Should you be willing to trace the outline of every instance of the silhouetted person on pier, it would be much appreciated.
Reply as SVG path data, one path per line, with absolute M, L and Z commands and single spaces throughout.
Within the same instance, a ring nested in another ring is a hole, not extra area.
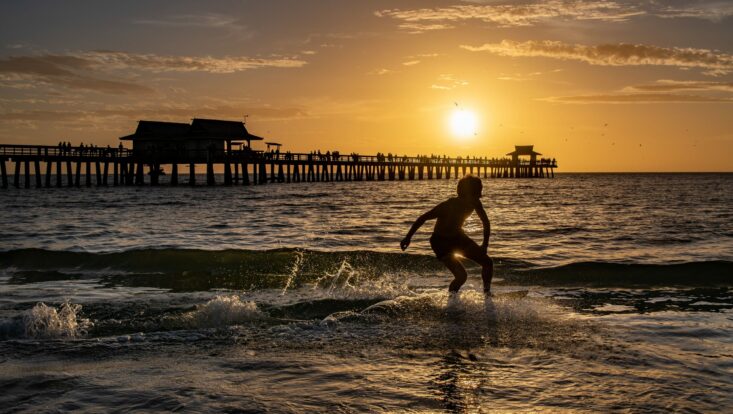
M 412 226 L 400 245 L 403 251 L 409 246 L 413 235 L 427 220 L 437 219 L 430 241 L 431 246 L 438 259 L 442 261 L 453 274 L 455 279 L 449 284 L 449 293 L 456 294 L 467 279 L 467 272 L 455 255 L 458 254 L 475 262 L 482 266 L 483 291 L 486 296 L 490 295 L 491 283 L 493 275 L 493 261 L 487 254 L 490 232 L 490 222 L 481 202 L 482 190 L 482 183 L 479 177 L 468 175 L 459 180 L 457 188 L 458 197 L 450 198 L 419 217 Z M 483 225 L 483 243 L 479 246 L 464 233 L 462 228 L 465 221 L 475 210 Z

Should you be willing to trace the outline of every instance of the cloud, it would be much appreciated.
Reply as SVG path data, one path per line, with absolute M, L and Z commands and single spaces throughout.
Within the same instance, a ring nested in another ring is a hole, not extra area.
M 631 104 L 640 103 L 644 104 L 653 103 L 733 103 L 733 95 L 727 94 L 733 91 L 733 82 L 721 82 L 686 80 L 673 80 L 663 79 L 650 84 L 637 85 L 624 87 L 621 91 L 614 92 L 582 95 L 551 97 L 539 99 L 546 102 L 576 104 Z M 702 94 L 679 94 L 680 91 L 695 91 Z
M 468 81 L 455 78 L 452 74 L 441 74 L 438 78 L 436 83 L 431 85 L 431 89 L 444 90 L 451 90 L 460 87 L 469 85 Z
M 528 73 L 501 74 L 497 79 L 499 80 L 521 82 L 535 80 L 540 76 L 544 74 L 561 72 L 563 69 L 555 69 L 548 72 L 543 72 L 539 71 Z
M 425 24 L 419 23 L 405 22 L 398 25 L 399 28 L 408 32 L 412 34 L 418 34 L 430 31 L 444 30 L 449 29 L 454 27 L 453 25 L 443 24 Z
M 389 18 L 399 21 L 399 27 L 414 33 L 451 28 L 458 22 L 472 20 L 495 24 L 501 27 L 531 26 L 545 20 L 554 19 L 596 20 L 607 21 L 624 21 L 633 16 L 645 14 L 645 12 L 633 6 L 619 3 L 608 0 L 584 1 L 551 0 L 533 3 L 506 5 L 459 5 L 447 7 L 413 9 L 409 10 L 391 9 L 380 10 L 375 12 L 376 16 Z
M 634 91 L 659 92 L 670 92 L 687 90 L 708 91 L 716 91 L 733 92 L 733 82 L 691 81 L 659 80 L 653 84 L 637 85 L 626 88 L 627 90 Z
M 103 124 L 111 120 L 118 119 L 126 122 L 141 119 L 155 119 L 175 121 L 177 120 L 186 121 L 194 117 L 208 117 L 228 119 L 241 119 L 243 114 L 247 114 L 258 119 L 289 119 L 309 116 L 304 109 L 299 107 L 278 107 L 268 106 L 203 104 L 201 105 L 159 105 L 152 107 L 145 105 L 131 107 L 126 105 L 99 109 L 92 109 L 70 110 L 66 109 L 50 110 L 12 110 L 0 113 L 0 123 L 22 123 L 49 122 L 81 124 L 89 125 L 98 124 Z
M 611 0 L 593 0 L 589 1 L 569 0 L 559 0 L 539 1 L 517 4 L 486 4 L 490 1 L 463 0 L 472 4 L 430 8 L 408 9 L 385 9 L 374 12 L 377 17 L 390 18 L 399 22 L 398 27 L 411 33 L 423 33 L 428 31 L 443 30 L 456 27 L 458 23 L 468 21 L 478 21 L 502 27 L 532 26 L 542 22 L 554 20 L 589 20 L 611 22 L 624 22 L 635 16 L 650 15 L 665 19 L 679 18 L 694 18 L 719 22 L 726 18 L 733 16 L 733 3 L 724 1 L 696 1 L 685 4 L 669 5 L 654 1 L 644 2 L 619 2 Z
M 123 69 L 144 70 L 156 72 L 197 72 L 220 73 L 231 73 L 260 68 L 296 68 L 304 66 L 307 62 L 296 58 L 286 57 L 253 58 L 247 57 L 233 57 L 229 56 L 219 58 L 208 56 L 199 57 L 195 56 L 180 56 L 130 53 L 126 52 L 99 50 L 99 51 L 82 53 L 79 57 L 98 67 L 105 67 L 109 69 Z
M 134 24 L 152 26 L 174 28 L 198 28 L 224 31 L 229 36 L 233 36 L 242 39 L 247 39 L 253 37 L 253 32 L 245 25 L 240 24 L 238 18 L 227 15 L 211 13 L 199 14 L 175 15 L 159 19 L 138 19 L 133 21 Z
M 729 97 L 723 97 L 658 93 L 637 93 L 635 94 L 604 94 L 586 95 L 568 96 L 544 98 L 543 100 L 548 102 L 572 104 L 617 104 L 658 103 L 733 103 L 733 98 Z
M 29 56 L 17 57 L 10 57 L 0 60 L 0 84 L 19 87 L 33 87 L 35 83 L 54 84 L 69 88 L 93 91 L 111 94 L 128 94 L 153 93 L 152 89 L 146 86 L 119 80 L 103 79 L 86 73 L 93 67 L 92 63 L 79 57 L 71 56 L 46 55 L 33 57 Z
M 595 46 L 579 45 L 547 40 L 518 42 L 509 40 L 504 40 L 499 43 L 487 43 L 480 46 L 460 45 L 461 48 L 474 52 L 487 52 L 501 56 L 518 57 L 544 57 L 565 60 L 573 60 L 582 61 L 593 65 L 612 66 L 627 66 L 648 65 L 675 66 L 681 68 L 699 68 L 706 69 L 705 73 L 711 75 L 722 75 L 733 71 L 733 55 L 718 52 L 706 49 L 684 48 L 668 48 L 638 44 L 604 44 Z
M 380 68 L 380 69 L 375 70 L 368 73 L 368 74 L 373 75 L 384 75 L 394 73 L 396 72 L 393 70 L 388 69 L 384 68 Z
M 33 87 L 35 83 L 52 84 L 74 89 L 86 90 L 112 94 L 128 94 L 153 93 L 152 88 L 115 77 L 110 73 L 117 71 L 129 72 L 134 71 L 165 72 L 204 72 L 218 74 L 233 73 L 252 69 L 269 68 L 299 68 L 307 63 L 303 60 L 287 57 L 254 58 L 246 57 L 214 57 L 178 56 L 147 54 L 139 54 L 115 51 L 93 51 L 58 55 L 48 54 L 33 56 L 12 56 L 0 59 L 0 84 L 12 87 Z
M 402 63 L 402 65 L 407 66 L 413 66 L 418 64 L 422 61 L 418 60 L 409 60 L 411 61 L 406 61 Z
M 655 15 L 662 18 L 692 18 L 708 20 L 715 22 L 719 22 L 726 18 L 733 16 L 733 3 L 726 1 L 714 1 L 710 2 L 702 1 L 697 1 L 692 4 L 675 6 L 663 6 L 653 12 Z

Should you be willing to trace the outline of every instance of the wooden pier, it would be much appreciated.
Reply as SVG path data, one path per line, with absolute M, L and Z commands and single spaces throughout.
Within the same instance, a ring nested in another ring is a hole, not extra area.
M 377 181 L 450 179 L 472 174 L 486 178 L 554 178 L 555 159 L 538 158 L 532 146 L 515 146 L 515 151 L 506 154 L 509 158 L 425 156 L 367 155 L 355 154 L 343 155 L 335 151 L 303 153 L 280 152 L 280 143 L 267 142 L 268 151 L 252 150 L 251 142 L 265 139 L 248 132 L 243 122 L 222 120 L 194 118 L 191 123 L 155 121 L 139 121 L 135 132 L 119 139 L 132 142 L 132 149 L 90 146 L 73 147 L 68 143 L 61 143 L 57 146 L 27 145 L 0 145 L 1 188 L 8 188 L 10 175 L 6 167 L 8 160 L 14 167 L 12 182 L 14 187 L 31 188 L 31 164 L 36 187 L 126 186 L 159 185 L 164 166 L 170 168 L 168 184 L 174 186 L 181 184 L 179 166 L 188 165 L 188 185 L 197 186 L 196 167 L 203 164 L 206 168 L 205 185 L 217 185 L 215 167 L 220 165 L 224 171 L 222 185 L 261 185 L 269 183 L 286 183 L 348 181 Z
M 552 178 L 557 167 L 555 160 L 544 159 L 533 161 L 481 157 L 467 158 L 386 156 L 380 155 L 357 155 L 257 152 L 249 150 L 208 150 L 203 154 L 160 153 L 153 156 L 137 156 L 130 149 L 77 147 L 65 148 L 53 146 L 0 144 L 1 188 L 16 187 L 57 187 L 159 185 L 163 168 L 167 166 L 168 185 L 197 185 L 195 170 L 197 165 L 206 165 L 205 185 L 262 185 L 270 183 L 297 183 L 304 182 L 425 180 L 459 178 L 468 173 L 485 178 Z M 188 165 L 188 180 L 183 184 L 179 171 L 179 165 Z M 223 170 L 223 181 L 217 184 L 214 166 L 221 166 Z M 184 160 L 204 158 L 206 162 L 178 162 L 176 158 Z M 12 167 L 10 172 L 6 167 L 8 160 Z

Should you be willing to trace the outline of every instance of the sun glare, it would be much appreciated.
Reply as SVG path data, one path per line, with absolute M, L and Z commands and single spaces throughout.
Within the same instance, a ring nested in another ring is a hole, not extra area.
M 450 124 L 451 132 L 455 137 L 465 139 L 474 136 L 477 131 L 477 118 L 473 112 L 461 109 L 453 112 L 450 119 Z

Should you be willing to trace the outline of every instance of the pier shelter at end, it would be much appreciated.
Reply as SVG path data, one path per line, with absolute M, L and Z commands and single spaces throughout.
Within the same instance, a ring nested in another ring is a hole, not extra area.
M 248 132 L 243 122 L 211 119 L 194 118 L 190 124 L 170 122 L 140 120 L 134 134 L 121 137 L 120 140 L 132 141 L 132 148 L 133 156 L 152 163 L 203 163 L 222 159 L 226 153 L 232 153 L 233 145 L 242 145 L 240 151 L 251 151 L 251 141 L 258 141 L 264 139 Z
M 505 154 L 512 157 L 512 163 L 517 166 L 520 165 L 520 156 L 530 156 L 529 165 L 533 166 L 537 165 L 537 156 L 543 154 L 533 151 L 533 145 L 515 145 L 515 151 Z

